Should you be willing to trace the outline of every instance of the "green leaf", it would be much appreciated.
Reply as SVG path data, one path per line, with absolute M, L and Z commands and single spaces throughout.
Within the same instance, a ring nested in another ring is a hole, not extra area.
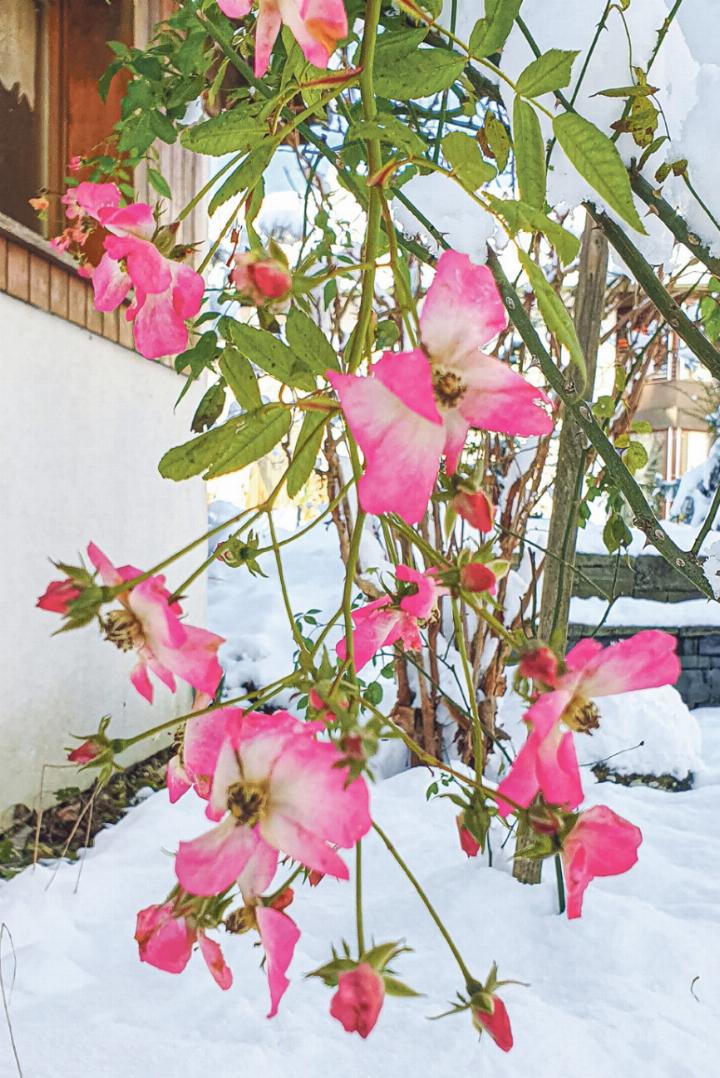
M 211 216 L 217 209 L 234 196 L 254 187 L 262 176 L 272 157 L 274 149 L 272 144 L 264 144 L 249 154 L 221 185 L 213 195 L 208 208 L 208 212 Z
M 553 127 L 555 137 L 568 158 L 585 180 L 622 219 L 638 232 L 646 234 L 633 202 L 629 178 L 625 167 L 615 146 L 610 139 L 589 121 L 574 113 L 564 113 L 554 118 Z
M 601 419 L 611 419 L 615 413 L 616 405 L 612 396 L 608 395 L 600 395 L 592 406 L 592 411 L 596 418 Z
M 226 335 L 239 350 L 245 356 L 279 381 L 289 386 L 309 391 L 316 389 L 316 378 L 285 344 L 266 330 L 258 329 L 237 321 L 225 319 Z
M 533 107 L 517 95 L 514 102 L 513 115 L 513 131 L 517 179 L 522 201 L 540 210 L 544 207 L 546 194 L 546 170 L 545 145 L 538 117 Z
M 510 148 L 510 140 L 504 123 L 498 119 L 492 111 L 487 110 L 483 124 L 482 133 L 489 149 L 496 161 L 498 171 L 502 172 L 505 168 L 508 160 Z
M 402 151 L 412 156 L 421 156 L 427 149 L 427 143 L 414 131 L 395 116 L 381 113 L 374 122 L 362 120 L 351 123 L 346 138 L 346 143 L 374 138 L 378 138 L 384 143 Z
M 160 172 L 148 166 L 147 171 L 147 177 L 150 184 L 159 195 L 168 198 L 172 198 L 172 193 L 169 185 Z
M 183 130 L 180 140 L 183 146 L 195 152 L 216 156 L 232 152 L 248 152 L 256 148 L 268 136 L 267 128 L 257 120 L 248 116 L 244 110 L 238 108 L 223 112 L 218 116 Z
M 289 430 L 291 421 L 290 410 L 276 404 L 271 404 L 253 413 L 234 418 L 190 441 L 168 451 L 160 461 L 159 470 L 163 477 L 179 481 L 204 473 L 205 479 L 239 470 L 268 453 Z
M 624 461 L 629 471 L 633 474 L 645 467 L 648 462 L 648 454 L 642 443 L 635 441 L 631 441 L 624 454 Z
M 199 433 L 213 426 L 222 413 L 225 402 L 225 388 L 222 382 L 218 382 L 207 390 L 201 399 L 196 409 L 191 425 L 191 430 Z
M 509 34 L 515 19 L 519 12 L 522 4 L 522 0 L 485 0 L 485 17 L 476 23 L 470 37 L 469 46 L 471 54 L 478 58 L 486 57 L 500 50 L 504 44 Z
M 633 433 L 643 435 L 652 434 L 653 430 L 652 425 L 646 420 L 634 420 L 631 424 L 631 429 Z
M 159 112 L 155 111 L 150 113 L 150 122 L 155 135 L 164 142 L 171 145 L 174 144 L 177 138 L 177 132 L 173 123 L 167 116 Z
M 565 266 L 578 255 L 580 243 L 578 238 L 559 224 L 534 207 L 519 200 L 500 199 L 488 194 L 487 197 L 495 212 L 505 220 L 509 228 L 513 233 L 517 231 L 542 232 L 557 251 L 561 261 Z
M 383 977 L 386 994 L 390 996 L 407 998 L 412 997 L 418 997 L 422 995 L 399 980 L 384 973 Z
M 539 309 L 547 327 L 569 351 L 572 361 L 582 374 L 583 378 L 587 376 L 584 356 L 571 318 L 562 300 L 547 281 L 543 272 L 525 252 L 518 251 L 519 257 L 536 297 Z
M 304 486 L 314 469 L 324 432 L 324 428 L 328 418 L 327 412 L 306 412 L 297 440 L 294 455 L 287 474 L 286 485 L 288 497 L 294 498 Z
M 285 326 L 285 332 L 288 343 L 294 354 L 299 357 L 307 368 L 317 375 L 324 375 L 327 369 L 340 370 L 338 358 L 334 349 L 318 325 L 298 307 L 294 305 L 288 314 Z
M 495 177 L 496 169 L 484 160 L 478 143 L 472 137 L 459 132 L 453 132 L 446 135 L 442 140 L 442 148 L 443 154 L 465 189 L 473 193 Z
M 433 48 L 422 48 L 407 56 L 401 57 L 394 62 L 382 66 L 375 76 L 375 92 L 381 97 L 397 100 L 405 100 L 427 97 L 450 88 L 463 72 L 465 60 L 447 49 Z
M 383 690 L 381 685 L 376 680 L 367 686 L 364 693 L 364 697 L 371 706 L 378 707 L 383 698 Z
M 261 398 L 256 376 L 249 360 L 233 345 L 228 345 L 224 350 L 219 361 L 220 370 L 228 386 L 239 404 L 247 411 L 251 411 L 261 406 Z
M 610 554 L 614 553 L 620 546 L 629 546 L 632 541 L 632 535 L 623 518 L 614 512 L 607 521 L 603 530 L 603 540 L 607 549 Z
M 569 84 L 572 72 L 572 65 L 579 52 L 559 49 L 550 49 L 527 66 L 521 73 L 516 82 L 516 92 L 526 97 L 533 97 L 565 87 Z

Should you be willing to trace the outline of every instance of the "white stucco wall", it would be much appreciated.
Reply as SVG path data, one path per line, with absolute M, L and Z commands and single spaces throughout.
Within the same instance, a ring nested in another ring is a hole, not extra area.
M 32 804 L 39 791 L 43 764 L 62 764 L 69 734 L 95 731 L 102 715 L 112 715 L 111 731 L 120 736 L 154 725 L 188 710 L 189 692 L 180 689 L 175 697 L 157 683 L 154 706 L 147 704 L 130 685 L 127 674 L 134 660 L 102 639 L 95 626 L 52 637 L 59 624 L 58 616 L 35 609 L 36 599 L 58 574 L 48 557 L 74 562 L 91 539 L 117 564 L 131 563 L 145 569 L 206 531 L 206 493 L 201 480 L 177 484 L 160 478 L 156 465 L 164 450 L 186 439 L 198 392 L 189 392 L 176 411 L 172 410 L 184 382 L 172 371 L 56 317 L 0 293 L 0 630 L 0 812 L 18 802 Z M 193 586 L 185 606 L 190 622 L 205 624 L 204 585 Z M 169 583 L 178 585 L 204 555 L 204 546 L 169 569 Z M 77 784 L 75 770 L 46 770 L 45 789 Z M 135 758 L 150 754 L 142 748 Z

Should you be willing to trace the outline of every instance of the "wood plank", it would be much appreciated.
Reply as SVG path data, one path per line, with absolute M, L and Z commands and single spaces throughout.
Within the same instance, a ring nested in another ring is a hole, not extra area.
M 103 314 L 95 309 L 93 293 L 90 288 L 86 293 L 86 301 L 85 324 L 87 329 L 93 332 L 101 335 L 103 328 Z
M 7 291 L 7 262 L 8 242 L 4 237 L 0 236 L 0 291 Z
M 68 316 L 69 320 L 76 324 L 84 327 L 86 319 L 86 296 L 91 287 L 81 278 L 75 274 L 69 276 L 68 287 Z
M 29 301 L 29 253 L 21 247 L 11 243 L 8 247 L 7 264 L 7 289 L 8 293 L 24 301 Z
M 38 255 L 30 254 L 30 303 L 46 311 L 50 309 L 50 265 L 45 259 Z
M 68 315 L 68 296 L 69 274 L 63 269 L 53 266 L 50 272 L 50 309 L 52 313 L 66 319 Z
M 135 349 L 133 332 L 132 327 L 132 323 L 127 320 L 125 316 L 126 309 L 123 305 L 119 310 L 119 343 L 129 349 L 134 351 Z
M 119 338 L 119 331 L 118 310 L 103 313 L 103 325 L 102 332 L 104 337 L 114 342 L 118 342 Z

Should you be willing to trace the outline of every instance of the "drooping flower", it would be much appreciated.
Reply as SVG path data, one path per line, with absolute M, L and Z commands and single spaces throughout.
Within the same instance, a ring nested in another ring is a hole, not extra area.
M 318 742 L 313 735 L 322 724 L 302 723 L 284 711 L 268 715 L 256 713 L 230 715 L 215 769 L 207 815 L 219 825 L 191 842 L 181 842 L 174 867 L 182 888 L 194 895 L 214 896 L 233 884 L 250 863 L 262 862 L 268 872 L 276 867 L 279 849 L 308 868 L 347 880 L 349 872 L 334 847 L 351 848 L 370 828 L 367 787 L 362 777 L 349 782 L 346 769 L 337 765 L 342 758 L 333 744 Z
M 272 50 L 282 25 L 286 25 L 297 41 L 307 61 L 317 67 L 325 68 L 339 40 L 347 36 L 348 30 L 347 17 L 343 0 L 260 0 L 256 29 L 255 60 L 254 73 L 259 78 L 266 75 Z M 252 7 L 252 0 L 218 0 L 218 7 L 230 18 L 241 18 L 247 15 Z
M 580 804 L 583 794 L 571 731 L 588 733 L 598 726 L 599 713 L 591 698 L 650 688 L 674 683 L 680 675 L 680 664 L 675 652 L 676 639 L 662 630 L 645 630 L 632 637 L 606 648 L 593 639 L 581 640 L 566 656 L 563 672 L 542 652 L 535 660 L 528 658 L 522 671 L 528 676 L 537 676 L 553 689 L 538 698 L 524 716 L 531 733 L 517 756 L 507 776 L 499 785 L 498 792 L 522 807 L 528 807 L 539 792 L 550 803 L 573 809 Z M 500 800 L 498 810 L 505 815 L 513 810 L 509 804 Z
M 332 999 L 330 1006 L 330 1014 L 339 1021 L 347 1032 L 357 1032 L 364 1040 L 375 1026 L 384 1002 L 385 988 L 383 979 L 369 963 L 362 962 L 353 969 L 340 973 L 338 979 L 338 988 Z
M 483 534 L 492 531 L 494 520 L 494 507 L 486 493 L 482 490 L 470 491 L 460 489 L 453 498 L 451 504 L 454 510 L 465 520 Z
M 216 942 L 207 937 L 204 930 L 195 926 L 184 916 L 178 914 L 173 903 L 169 901 L 162 904 L 152 905 L 140 911 L 137 916 L 135 938 L 139 946 L 140 959 L 166 972 L 179 973 L 184 970 L 191 957 L 193 945 L 197 942 L 209 971 L 220 988 L 227 991 L 232 985 L 232 973 L 224 960 L 221 948 Z
M 133 587 L 117 594 L 121 607 L 105 616 L 103 625 L 106 637 L 123 651 L 136 650 L 138 661 L 130 676 L 131 682 L 140 694 L 152 703 L 153 687 L 147 671 L 151 671 L 174 693 L 176 688 L 175 675 L 201 692 L 213 696 L 223 673 L 217 658 L 218 647 L 224 642 L 222 638 L 203 629 L 188 625 L 181 621 L 182 608 L 178 602 L 172 602 L 163 576 L 152 576 Z M 88 556 L 105 586 L 116 587 L 141 575 L 141 571 L 132 566 L 115 567 L 96 545 L 92 543 L 88 546 Z
M 380 648 L 387 647 L 401 640 L 407 650 L 421 650 L 422 642 L 419 632 L 419 623 L 429 618 L 437 605 L 438 598 L 448 590 L 439 584 L 432 569 L 423 573 L 401 563 L 395 569 L 397 580 L 416 586 L 416 592 L 403 595 L 398 602 L 393 602 L 390 596 L 384 596 L 352 612 L 352 619 L 354 627 L 353 640 L 355 670 L 359 671 Z M 344 661 L 347 656 L 346 641 L 344 637 L 336 647 L 337 655 Z
M 570 920 L 581 916 L 584 892 L 594 877 L 622 874 L 632 868 L 638 859 L 637 851 L 642 841 L 641 830 L 605 806 L 595 806 L 577 815 L 577 820 L 562 844 L 561 857 L 567 892 L 567 915 Z
M 456 818 L 456 822 L 461 848 L 467 857 L 476 857 L 481 849 L 480 844 L 465 825 L 463 811 Z
M 292 285 L 292 278 L 286 266 L 276 259 L 268 257 L 264 259 L 252 252 L 246 252 L 235 257 L 233 268 L 230 275 L 231 282 L 242 296 L 258 307 L 270 301 L 281 298 L 288 293 Z
M 348 424 L 365 457 L 365 471 L 358 484 L 360 503 L 365 511 L 376 514 L 395 512 L 412 525 L 422 518 L 434 488 L 442 454 L 449 474 L 455 471 L 470 426 L 520 436 L 549 434 L 554 424 L 545 407 L 549 402 L 547 396 L 503 363 L 483 353 L 480 349 L 508 325 L 500 294 L 487 267 L 474 265 L 466 256 L 446 250 L 438 262 L 436 275 L 426 297 L 420 321 L 422 347 L 406 353 L 385 353 L 366 377 L 328 371 L 326 376 L 336 390 Z
M 70 603 L 79 597 L 81 590 L 69 577 L 59 581 L 52 581 L 48 586 L 45 592 L 37 601 L 36 606 L 41 609 L 54 613 L 64 615 L 68 613 Z
M 487 1032 L 492 1038 L 499 1048 L 505 1052 L 509 1052 L 513 1046 L 513 1037 L 510 1022 L 504 1002 L 496 994 L 484 994 L 491 1008 L 487 1010 L 479 1006 L 472 1007 L 473 1022 L 478 1030 Z

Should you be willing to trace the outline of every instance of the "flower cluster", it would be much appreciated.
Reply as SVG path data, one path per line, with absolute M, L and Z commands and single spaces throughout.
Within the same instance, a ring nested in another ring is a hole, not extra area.
M 204 293 L 203 278 L 183 261 L 186 250 L 175 245 L 173 228 L 159 229 L 151 206 L 144 203 L 121 204 L 122 196 L 116 184 L 83 181 L 61 196 L 70 225 L 53 241 L 59 249 L 69 251 L 80 262 L 80 274 L 92 279 L 96 309 L 105 312 L 115 311 L 133 292 L 133 302 L 127 307 L 126 318 L 133 323 L 134 339 L 139 352 L 150 359 L 182 352 L 188 344 L 187 320 L 198 314 Z
M 348 21 L 343 0 L 258 0 L 258 12 L 256 28 L 254 70 L 256 77 L 262 77 L 267 72 L 273 47 L 283 24 L 288 27 L 298 43 L 306 60 L 316 67 L 325 68 L 339 40 L 348 35 Z M 253 0 L 218 0 L 218 6 L 224 14 L 233 19 L 243 18 L 249 14 L 253 6 Z

